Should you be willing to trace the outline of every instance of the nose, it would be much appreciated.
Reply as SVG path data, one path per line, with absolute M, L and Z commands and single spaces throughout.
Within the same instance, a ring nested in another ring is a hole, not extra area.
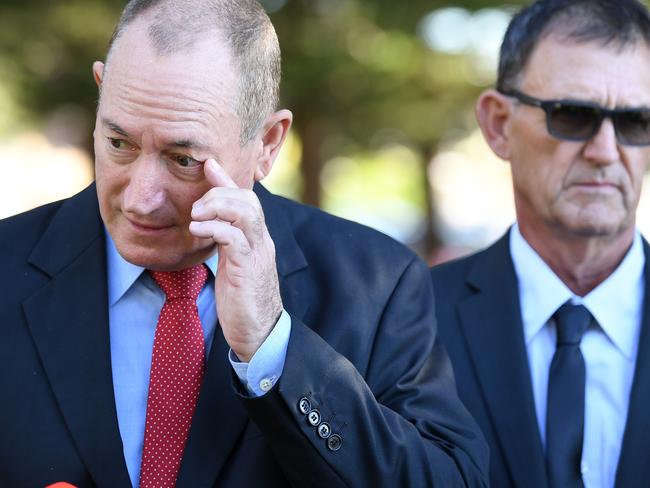
M 164 184 L 165 178 L 163 173 L 164 169 L 155 156 L 151 155 L 142 154 L 134 161 L 130 163 L 129 174 L 129 180 L 123 195 L 122 209 L 126 212 L 142 216 L 146 216 L 151 214 L 163 207 L 166 198 L 166 194 Z
M 611 118 L 605 118 L 602 123 L 598 131 L 585 145 L 583 151 L 584 157 L 595 164 L 600 165 L 612 164 L 620 159 L 620 154 L 614 126 Z

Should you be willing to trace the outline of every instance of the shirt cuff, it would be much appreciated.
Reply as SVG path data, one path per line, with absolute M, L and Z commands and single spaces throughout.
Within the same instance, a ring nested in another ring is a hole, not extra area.
M 252 396 L 259 397 L 271 390 L 280 377 L 284 367 L 291 328 L 291 318 L 284 309 L 279 319 L 272 331 L 251 359 L 250 363 L 240 362 L 231 348 L 229 352 L 229 360 L 238 378 Z

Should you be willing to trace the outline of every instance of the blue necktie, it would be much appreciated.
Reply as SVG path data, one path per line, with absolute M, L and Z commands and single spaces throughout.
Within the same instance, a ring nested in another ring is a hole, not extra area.
M 584 422 L 585 376 L 585 363 L 579 347 L 580 342 L 592 319 L 590 312 L 583 305 L 573 305 L 567 302 L 558 309 L 554 316 L 557 328 L 557 341 L 556 350 L 551 363 L 549 374 L 546 426 L 546 460 L 549 485 L 554 488 L 584 487 L 580 468 L 581 464 Z

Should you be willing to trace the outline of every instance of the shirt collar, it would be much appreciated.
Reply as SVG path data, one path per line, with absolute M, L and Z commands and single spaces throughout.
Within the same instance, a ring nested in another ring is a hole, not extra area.
M 127 261 L 120 255 L 108 231 L 106 231 L 106 245 L 108 285 L 108 301 L 109 307 L 115 304 L 130 288 L 135 283 L 145 270 L 145 268 L 138 266 Z M 218 263 L 218 256 L 216 253 L 204 262 L 215 277 Z
M 510 234 L 510 249 L 519 288 L 519 293 L 525 341 L 527 345 L 543 327 L 559 307 L 568 300 L 572 298 L 573 294 L 534 250 L 522 236 L 516 223 L 512 228 Z
M 574 303 L 582 303 L 591 313 L 610 340 L 628 358 L 633 358 L 640 328 L 643 301 L 645 257 L 640 234 L 636 232 L 632 245 L 621 263 L 609 277 L 584 297 L 577 296 L 564 284 L 521 235 L 518 225 L 514 224 L 510 233 L 510 250 L 519 286 L 519 292 L 525 340 L 527 345 L 544 326 L 559 307 L 569 299 Z
M 628 359 L 634 357 L 642 320 L 642 312 L 645 283 L 644 275 L 645 259 L 641 236 L 636 232 L 632 245 L 621 263 L 608 278 L 583 298 L 583 303 L 593 316 L 609 338 Z

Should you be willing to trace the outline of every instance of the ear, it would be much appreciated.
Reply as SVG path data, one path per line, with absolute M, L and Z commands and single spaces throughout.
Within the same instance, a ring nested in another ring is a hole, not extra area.
M 475 106 L 475 112 L 479 126 L 487 143 L 496 155 L 502 159 L 509 160 L 510 156 L 510 144 L 509 123 L 511 119 L 512 111 L 512 100 L 493 89 L 482 92 Z
M 95 61 L 92 66 L 93 76 L 97 86 L 100 90 L 102 85 L 104 73 L 104 63 L 103 63 L 99 61 Z
M 265 122 L 262 130 L 261 149 L 256 166 L 255 173 L 255 181 L 262 181 L 270 172 L 289 131 L 292 121 L 293 115 L 289 110 L 283 109 L 270 115 Z

